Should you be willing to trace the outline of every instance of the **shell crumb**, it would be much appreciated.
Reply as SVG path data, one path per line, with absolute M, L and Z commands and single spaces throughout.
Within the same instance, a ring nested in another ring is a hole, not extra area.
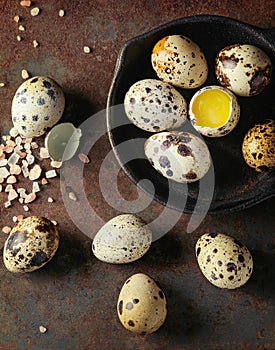
M 71 200 L 76 201 L 77 201 L 77 198 L 75 193 L 71 191 L 70 191 L 68 195 Z
M 51 161 L 51 166 L 54 168 L 61 168 L 62 164 L 62 162 L 54 161 L 55 160 Z
M 60 18 L 61 17 L 64 17 L 65 15 L 65 11 L 62 9 L 60 9 L 58 14 Z
M 83 50 L 85 54 L 86 52 L 87 54 L 91 52 L 91 48 L 88 46 L 84 46 Z
M 19 15 L 15 15 L 13 19 L 17 24 L 21 19 Z
M 27 211 L 25 212 L 29 211 L 29 207 L 26 205 L 23 206 L 24 211 Z
M 20 42 L 22 39 L 23 38 L 19 35 L 18 34 L 16 38 L 17 40 L 18 41 Z
M 2 230 L 5 234 L 9 234 L 11 231 L 11 227 L 7 226 L 4 226 L 2 229 Z
M 85 154 L 84 153 L 80 153 L 79 152 L 78 157 L 82 162 L 86 164 L 90 162 L 90 161 L 89 157 Z
M 45 333 L 47 332 L 47 328 L 41 325 L 40 327 L 39 325 L 39 329 L 40 333 L 44 334 Z
M 54 201 L 52 197 L 48 197 L 48 201 L 49 203 L 53 203 L 53 201 Z
M 47 179 L 52 178 L 57 176 L 57 174 L 55 170 L 50 170 L 46 172 L 45 175 L 45 176 Z
M 15 176 L 13 175 L 12 175 L 8 177 L 6 181 L 8 184 L 13 184 L 17 182 L 17 180 Z
M 57 221 L 53 220 L 50 221 L 52 222 L 54 226 L 57 226 L 58 225 Z
M 1 82 L 0 85 L 0 87 L 5 87 L 7 85 L 3 82 Z
M 7 208 L 11 206 L 11 202 L 9 200 L 4 203 L 4 207 Z
M 18 31 L 25 31 L 25 27 L 23 25 L 19 25 L 18 29 L 20 30 Z
M 43 185 L 49 184 L 48 183 L 48 182 L 46 178 L 42 178 L 41 183 Z
M 14 138 L 16 138 L 18 135 L 19 134 L 17 129 L 14 127 L 12 127 L 9 131 L 10 136 Z
M 43 147 L 41 147 L 40 150 L 40 156 L 42 159 L 46 159 L 50 157 L 47 148 Z
M 33 40 L 33 47 L 35 48 L 39 46 L 39 42 L 37 40 Z
M 8 197 L 8 201 L 10 202 L 17 198 L 18 197 L 18 193 L 14 190 L 16 189 L 11 189 L 9 192 Z
M 18 220 L 17 216 L 13 216 L 12 220 L 15 224 Z
M 29 0 L 22 0 L 21 2 L 20 0 L 20 5 L 23 7 L 30 7 L 32 4 L 33 3 Z
M 31 181 L 36 180 L 40 177 L 42 171 L 41 167 L 37 164 L 29 171 L 29 178 Z
M 24 219 L 24 216 L 22 215 L 18 215 L 17 218 L 18 221 L 20 221 Z
M 26 197 L 24 201 L 25 205 L 26 204 L 33 202 L 36 198 L 36 194 L 35 193 L 31 193 L 27 195 L 26 196 Z
M 39 15 L 40 11 L 40 8 L 36 7 L 32 8 L 30 12 L 31 14 L 31 16 L 35 16 Z
M 29 72 L 25 69 L 24 68 L 21 72 L 21 77 L 24 79 L 28 79 L 30 76 Z

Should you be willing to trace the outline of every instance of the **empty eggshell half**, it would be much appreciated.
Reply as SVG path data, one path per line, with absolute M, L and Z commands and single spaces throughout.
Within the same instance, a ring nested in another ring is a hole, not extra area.
M 47 135 L 45 139 L 45 145 L 52 160 L 60 162 L 68 160 L 72 158 L 75 154 L 79 146 L 80 140 L 82 133 L 80 129 L 74 127 L 74 125 L 70 123 L 62 123 L 53 127 Z
M 218 86 L 206 86 L 195 93 L 192 98 L 189 105 L 189 117 L 192 124 L 196 130 L 205 136 L 212 137 L 221 137 L 226 135 L 232 131 L 236 126 L 240 117 L 240 107 L 236 96 L 228 89 Z

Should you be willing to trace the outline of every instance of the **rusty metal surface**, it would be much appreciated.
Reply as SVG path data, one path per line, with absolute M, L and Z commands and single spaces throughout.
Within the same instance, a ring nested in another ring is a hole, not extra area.
M 31 206 L 30 214 L 42 215 L 57 221 L 61 236 L 61 244 L 54 259 L 42 269 L 29 274 L 16 275 L 6 271 L 1 258 L 0 267 L 0 349 L 202 349 L 275 349 L 275 321 L 274 317 L 275 289 L 274 262 L 275 198 L 268 200 L 252 208 L 237 213 L 206 216 L 199 228 L 191 234 L 184 233 L 191 215 L 184 214 L 172 230 L 153 244 L 149 252 L 140 260 L 124 266 L 109 265 L 96 260 L 91 251 L 91 239 L 83 234 L 68 215 L 61 196 L 59 180 L 55 179 Z M 26 69 L 33 75 L 49 75 L 61 84 L 66 95 L 66 109 L 63 120 L 72 120 L 77 124 L 93 114 L 105 108 L 107 95 L 119 50 L 126 40 L 173 19 L 196 14 L 215 14 L 235 18 L 260 27 L 269 28 L 275 26 L 274 1 L 144 1 L 126 2 L 121 0 L 113 1 L 36 1 L 35 5 L 42 9 L 38 17 L 32 17 L 27 9 L 20 6 L 18 1 L 6 1 L 0 0 L 1 23 L 0 42 L 0 81 L 7 83 L 0 91 L 1 134 L 11 127 L 10 108 L 13 95 L 22 81 L 21 70 Z M 234 291 L 220 290 L 209 284 L 202 276 L 198 268 L 194 253 L 194 245 L 200 235 L 210 231 L 218 231 L 230 234 L 243 241 L 250 249 L 254 258 L 255 269 L 251 279 L 244 287 Z M 116 303 L 119 291 L 126 278 L 137 272 L 147 273 L 158 282 L 168 298 L 168 317 L 162 328 L 154 334 L 143 337 L 129 333 L 119 323 L 116 313 Z M 98 181 L 100 165 L 110 149 L 108 138 L 104 135 L 90 152 L 91 163 L 85 165 L 84 184 L 90 204 L 99 217 L 106 221 L 119 212 L 107 204 L 101 193 Z M 136 188 L 121 171 L 118 177 L 118 187 L 126 200 L 137 199 Z M 1 193 L 1 226 L 13 226 L 12 217 L 23 213 L 20 205 L 15 203 L 10 209 L 3 209 L 4 198 Z M 161 214 L 163 207 L 155 202 L 142 212 L 143 218 L 150 222 Z M 80 164 L 76 160 L 71 162 L 71 178 L 78 182 L 76 167 Z M 26 31 L 18 32 L 18 24 L 13 21 L 14 15 L 20 15 Z M 115 164 L 111 162 L 105 179 L 107 190 Z M 89 54 L 83 53 L 83 45 L 89 45 L 93 51 Z M 99 223 L 95 221 L 91 228 L 91 236 L 95 234 Z M 1 232 L 0 243 L 2 248 L 7 235 Z M 64 9 L 66 14 L 62 19 L 58 15 L 59 9 Z M 33 49 L 32 42 L 35 38 L 41 45 Z M 39 330 L 41 324 L 48 329 L 43 335 Z M 49 204 L 46 199 L 50 195 L 56 200 Z M 18 42 L 15 37 L 20 34 L 24 40 Z M 75 214 L 81 216 L 81 208 L 77 208 Z

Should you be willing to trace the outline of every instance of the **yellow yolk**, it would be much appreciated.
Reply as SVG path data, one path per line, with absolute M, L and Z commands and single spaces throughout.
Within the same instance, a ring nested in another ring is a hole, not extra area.
M 196 120 L 196 124 L 202 127 L 218 128 L 224 125 L 228 119 L 230 114 L 231 104 L 231 98 L 224 92 L 217 89 L 213 89 L 211 90 L 207 90 L 198 95 L 195 99 L 192 106 L 192 111 L 195 116 Z

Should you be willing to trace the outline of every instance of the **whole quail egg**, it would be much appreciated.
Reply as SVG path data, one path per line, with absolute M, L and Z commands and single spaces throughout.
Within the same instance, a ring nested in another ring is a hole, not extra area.
M 174 88 L 170 85 L 161 81 L 154 79 L 145 79 L 139 81 L 132 85 L 125 95 L 124 104 L 126 114 L 132 123 L 144 130 L 151 132 L 156 132 L 173 128 L 177 128 L 183 124 L 187 117 L 187 104 L 183 96 Z
M 146 156 L 153 167 L 166 178 L 179 182 L 194 182 L 202 178 L 209 170 L 211 163 L 211 157 L 207 146 L 202 139 L 190 133 L 186 132 L 172 131 L 174 132 L 163 132 L 155 134 L 148 138 L 145 143 L 144 148 Z
M 218 81 L 224 86 L 230 89 L 236 94 L 240 96 L 251 96 L 259 94 L 270 82 L 272 73 L 272 65 L 271 61 L 265 52 L 259 48 L 252 45 L 245 45 L 236 44 L 223 48 L 216 57 L 215 70 Z
M 104 262 L 120 264 L 132 262 L 142 257 L 149 249 L 152 241 L 152 233 L 144 221 L 135 215 L 131 214 L 123 214 L 115 217 L 110 220 L 98 231 L 93 240 L 92 250 L 95 256 L 100 260 Z
M 208 68 L 204 53 L 202 51 L 198 45 L 189 38 L 182 35 L 168 35 L 159 40 L 155 45 L 152 51 L 151 60 L 153 68 L 160 79 L 175 86 L 187 89 L 197 88 L 204 84 L 208 75 Z
M 242 145 L 242 152 L 245 163 L 259 172 L 271 170 L 275 168 L 275 120 L 268 120 L 257 124 L 248 131 L 244 137 Z
M 17 273 L 31 272 L 40 268 L 50 261 L 56 252 L 59 244 L 59 234 L 57 229 L 49 219 L 38 216 L 30 216 L 20 221 L 11 231 L 4 245 L 3 258 L 5 266 L 9 271 Z
M 220 288 L 234 289 L 242 286 L 248 281 L 252 273 L 253 267 L 253 259 L 248 249 L 239 241 L 228 235 L 220 233 L 209 233 L 201 236 L 196 243 L 196 256 L 200 269 L 209 282 Z
M 141 273 L 137 273 L 128 278 L 124 284 L 120 292 L 117 304 L 117 311 L 119 319 L 123 326 L 131 332 L 143 335 L 152 333 L 159 329 L 163 324 L 166 318 L 167 312 L 167 305 L 165 296 L 162 290 L 157 285 L 154 280 L 145 274 Z
M 220 137 L 225 135 L 232 131 L 238 123 L 240 116 L 240 108 L 236 96 L 228 89 L 218 86 L 206 86 L 195 93 L 192 98 L 189 105 L 189 118 L 195 129 L 202 134 L 209 137 Z
M 45 133 L 50 128 L 59 121 L 63 113 L 65 105 L 65 98 L 62 89 L 54 80 L 47 77 L 37 76 L 27 80 L 19 86 L 13 98 L 11 110 L 12 119 L 14 126 L 23 137 L 37 137 Z

